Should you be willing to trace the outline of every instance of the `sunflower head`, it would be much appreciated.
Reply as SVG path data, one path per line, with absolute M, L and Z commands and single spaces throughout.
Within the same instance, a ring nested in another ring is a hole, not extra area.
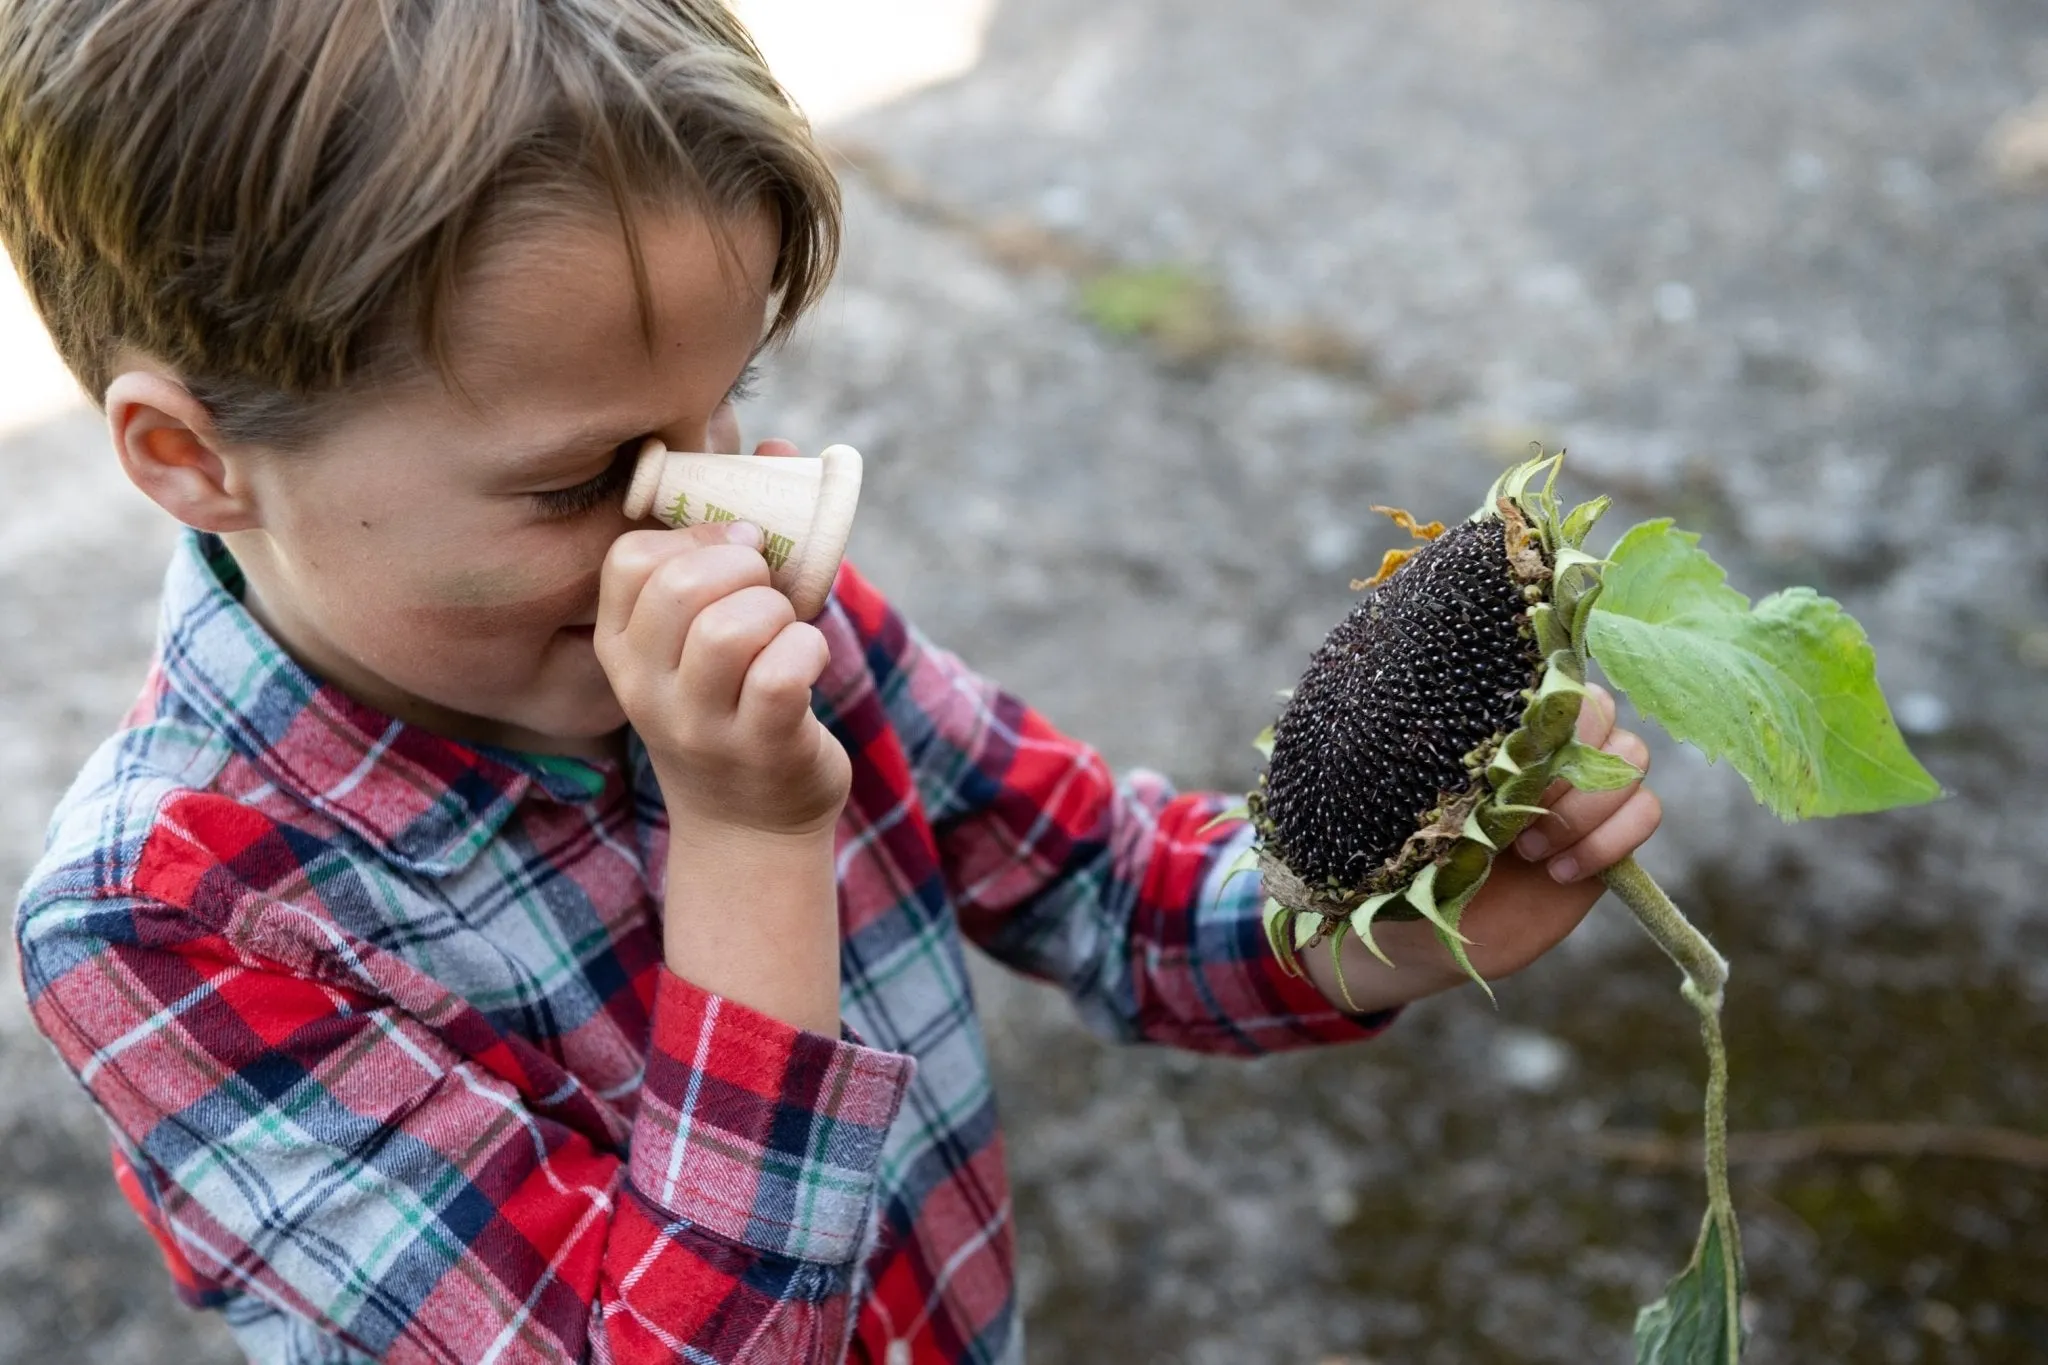
M 1612 763 L 1592 763 L 1574 735 L 1585 679 L 1585 628 L 1604 564 L 1580 548 L 1609 501 L 1599 498 L 1562 515 L 1553 492 L 1562 454 L 1529 460 L 1501 475 L 1474 516 L 1449 530 L 1382 507 L 1421 543 L 1389 554 L 1375 577 L 1352 585 L 1367 592 L 1318 648 L 1276 722 L 1257 742 L 1268 763 L 1243 808 L 1257 835 L 1237 869 L 1260 871 L 1266 890 L 1265 924 L 1277 955 L 1292 968 L 1299 953 L 1327 942 L 1334 956 L 1348 931 L 1377 953 L 1370 928 L 1376 919 L 1426 919 L 1469 974 L 1458 918 L 1491 871 L 1493 857 L 1542 811 L 1542 794 L 1559 777 L 1586 785 L 1614 785 Z

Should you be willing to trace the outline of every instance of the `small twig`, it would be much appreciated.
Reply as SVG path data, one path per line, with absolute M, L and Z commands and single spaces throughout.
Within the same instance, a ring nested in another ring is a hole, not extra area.
M 1020 271 L 1042 268 L 1082 278 L 1114 268 L 1115 260 L 1072 237 L 1021 218 L 989 219 L 947 201 L 871 145 L 841 138 L 828 144 L 829 152 L 898 210 L 914 220 L 965 237 L 1003 269 Z
M 2048 1139 L 2010 1129 L 1921 1123 L 1864 1122 L 1833 1124 L 1768 1132 L 1730 1133 L 1726 1144 L 1730 1164 L 1781 1164 L 1828 1157 L 1934 1157 L 1988 1161 L 2034 1171 L 2048 1171 Z M 1588 1154 L 1605 1159 L 1673 1169 L 1688 1169 L 1700 1160 L 1699 1142 L 1644 1132 L 1610 1131 L 1589 1135 L 1579 1144 Z

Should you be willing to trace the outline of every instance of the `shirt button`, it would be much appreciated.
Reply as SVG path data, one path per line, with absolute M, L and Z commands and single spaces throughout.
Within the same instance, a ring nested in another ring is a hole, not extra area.
M 895 1340 L 888 1344 L 885 1355 L 885 1365 L 911 1365 L 912 1355 L 910 1343 L 906 1340 Z

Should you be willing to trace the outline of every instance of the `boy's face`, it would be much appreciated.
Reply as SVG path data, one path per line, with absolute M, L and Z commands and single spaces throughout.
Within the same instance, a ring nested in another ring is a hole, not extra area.
M 250 580 L 249 607 L 298 659 L 327 681 L 396 716 L 463 739 L 544 752 L 602 754 L 624 720 L 591 645 L 601 566 L 610 543 L 631 526 L 620 508 L 634 450 L 650 434 L 672 448 L 737 452 L 740 439 L 730 400 L 763 334 L 777 236 L 767 220 L 727 223 L 724 250 L 711 223 L 692 213 L 641 216 L 637 223 L 654 305 L 654 344 L 643 339 L 628 256 L 615 223 L 556 220 L 527 230 L 485 254 L 451 317 L 451 369 L 462 394 L 426 377 L 359 397 L 306 452 L 238 452 L 262 524 L 225 537 Z

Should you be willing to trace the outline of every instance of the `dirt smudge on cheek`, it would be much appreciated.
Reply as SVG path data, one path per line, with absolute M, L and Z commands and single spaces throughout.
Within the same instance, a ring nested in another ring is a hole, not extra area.
M 597 598 L 599 578 L 597 570 L 565 577 L 549 574 L 545 568 L 516 565 L 472 566 L 452 570 L 433 581 L 408 612 L 416 626 L 445 638 L 481 640 L 553 630 L 590 619 Z

